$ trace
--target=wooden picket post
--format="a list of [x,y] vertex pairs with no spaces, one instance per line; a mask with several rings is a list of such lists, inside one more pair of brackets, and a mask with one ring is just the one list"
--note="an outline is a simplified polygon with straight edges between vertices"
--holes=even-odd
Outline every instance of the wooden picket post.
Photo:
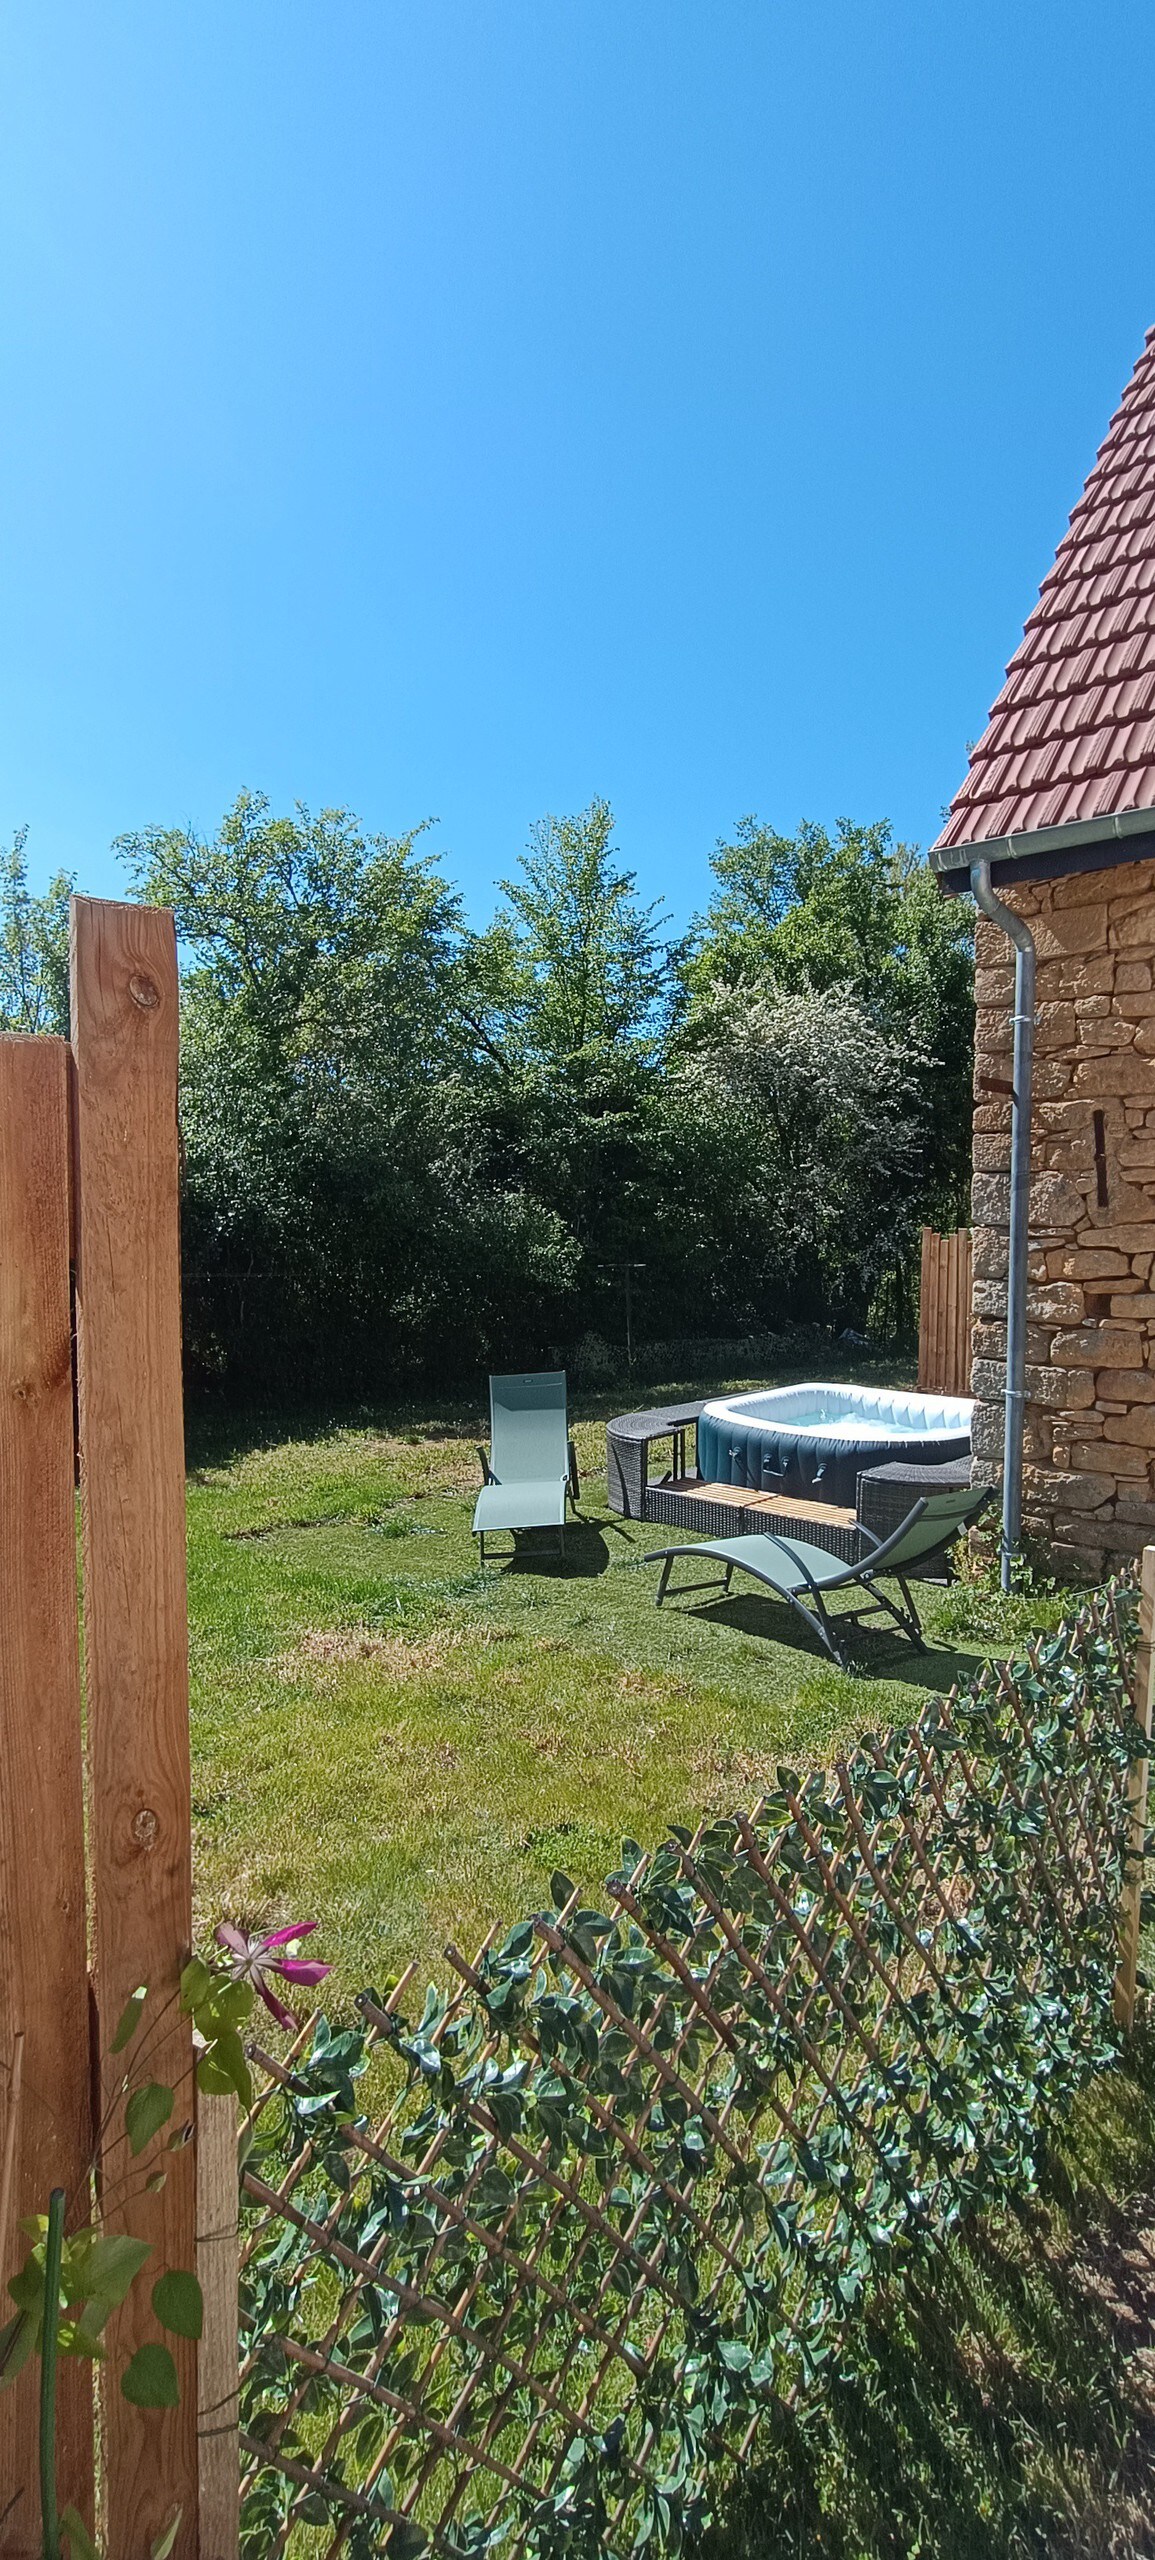
[[199,2353],[199,2410],[200,2560],[236,2560],[240,2522],[239,2395],[239,2227],[238,2112],[235,2097],[197,2095],[197,2266],[204,2302],[204,2330]]
[[[1127,1827],[1127,1874],[1121,1902],[1119,1963],[1115,1987],[1115,2015],[1118,2023],[1130,2033],[1135,2022],[1144,1861],[1147,1826],[1149,1760],[1146,1755],[1132,1764],[1128,1786]],[[1140,1620],[1133,1689],[1134,1714],[1145,1736],[1150,1738],[1155,1697],[1155,1546],[1148,1546],[1143,1552],[1140,1588]]]
[[[46,2210],[51,2188],[62,2185],[69,2199],[69,2228],[88,2222],[91,2128],[70,1309],[69,1050],[63,1039],[3,1037],[0,1045],[0,1844],[0,2294],[30,2245],[17,2229],[18,2216]],[[0,2551],[7,2560],[38,2560],[42,2547],[36,2486],[37,2367],[34,2362],[0,2398]],[[92,2373],[84,2361],[63,2362],[58,2385],[58,2468],[61,2498],[93,2523]]]
[[[72,906],[73,1043],[76,1063],[77,1327],[84,1558],[83,1603],[88,1724],[93,1965],[101,2054],[106,2057],[119,2015],[137,1985],[148,1984],[149,2075],[177,2091],[173,2127],[194,2123],[191,2032],[178,2007],[178,1979],[191,1942],[191,1837],[183,1436],[179,1286],[178,977],[174,923],[168,911],[76,898]],[[179,2560],[197,2560],[197,2357],[192,2342],[169,2338],[180,2382],[180,2406],[156,2411],[130,2405],[117,2386],[127,2358],[158,2329],[149,2296],[161,2272],[196,2266],[195,2145],[168,2150],[163,2192],[143,2192],[123,2133],[115,2070],[105,2063],[103,2098],[113,2117],[100,2159],[105,2210],[132,2184],[131,2231],[153,2245],[148,2271],[110,2326],[103,2413],[105,2535],[115,2559],[145,2551],[180,2508]]]

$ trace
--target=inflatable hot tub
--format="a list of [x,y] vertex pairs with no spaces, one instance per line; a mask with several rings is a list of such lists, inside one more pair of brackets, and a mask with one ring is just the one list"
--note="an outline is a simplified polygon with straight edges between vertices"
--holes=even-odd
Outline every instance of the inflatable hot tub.
[[969,1455],[973,1401],[861,1386],[818,1383],[781,1388],[705,1403],[696,1428],[699,1479],[854,1507],[859,1470],[884,1461],[941,1464]]

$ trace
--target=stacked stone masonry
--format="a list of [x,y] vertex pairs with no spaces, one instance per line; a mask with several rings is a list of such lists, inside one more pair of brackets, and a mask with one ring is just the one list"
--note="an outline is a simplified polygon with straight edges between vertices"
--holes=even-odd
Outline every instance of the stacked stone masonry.
[[[1038,952],[1024,1474],[1024,1528],[1028,1538],[1074,1575],[1096,1575],[1155,1535],[1155,863],[1143,862],[1001,892],[1032,927]],[[1007,939],[980,917],[977,930],[974,1228],[974,1444],[976,1477],[992,1480],[1000,1473],[1003,1430],[1013,971]]]

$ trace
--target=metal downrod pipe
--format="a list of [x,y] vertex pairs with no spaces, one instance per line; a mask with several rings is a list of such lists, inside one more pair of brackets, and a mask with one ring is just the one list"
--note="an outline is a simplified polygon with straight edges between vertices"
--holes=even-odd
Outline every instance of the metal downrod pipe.
[[977,906],[1011,941],[1015,950],[1014,1032],[1007,1292],[1006,1375],[1000,1578],[1004,1592],[1012,1587],[1014,1562],[1021,1548],[1023,1448],[1024,1437],[1033,1053],[1036,1000],[1036,952],[1028,925],[996,896],[991,886],[990,863],[984,859],[971,864],[971,887]]

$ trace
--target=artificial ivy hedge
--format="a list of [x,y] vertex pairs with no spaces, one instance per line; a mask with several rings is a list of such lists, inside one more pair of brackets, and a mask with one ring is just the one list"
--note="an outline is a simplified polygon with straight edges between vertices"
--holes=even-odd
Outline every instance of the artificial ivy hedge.
[[[291,2546],[407,2559],[426,2545],[454,2554],[674,2551],[709,2519],[718,2491],[766,2415],[819,2394],[870,2290],[936,2253],[960,2219],[1032,2186],[1046,2130],[1115,2050],[1111,2009],[1129,1765],[1138,1748],[1126,1670],[1135,1639],[1133,1592],[1116,1587],[1008,1671],[989,1668],[965,1694],[929,1703],[915,1723],[805,1781],[786,1771],[756,1814],[677,1832],[646,1857],[629,1841],[603,1911],[583,1907],[566,1877],[554,1877],[554,1911],[524,1920],[411,2022],[370,1993],[355,2027],[317,2022],[308,2048],[274,2078],[247,2163],[248,2254],[243,2283],[244,2551],[262,2559],[300,2526]],[[383,2043],[394,2047],[402,2090],[375,2131],[359,2106],[357,2082]]]

